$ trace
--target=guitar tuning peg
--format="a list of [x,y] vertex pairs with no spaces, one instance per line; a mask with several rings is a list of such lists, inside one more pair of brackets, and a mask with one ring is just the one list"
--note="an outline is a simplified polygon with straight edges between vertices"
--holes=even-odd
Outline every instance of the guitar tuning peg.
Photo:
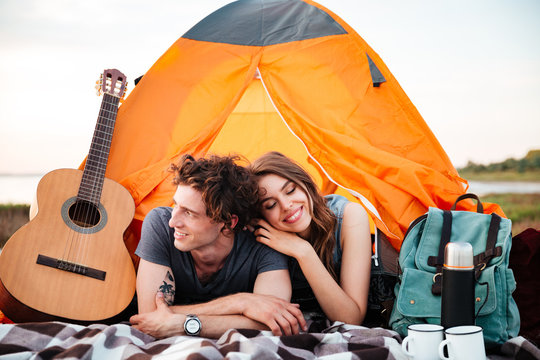
[[97,96],[101,96],[102,92],[103,78],[103,74],[100,74],[99,78],[96,82],[96,87],[95,85],[96,90],[96,94]]

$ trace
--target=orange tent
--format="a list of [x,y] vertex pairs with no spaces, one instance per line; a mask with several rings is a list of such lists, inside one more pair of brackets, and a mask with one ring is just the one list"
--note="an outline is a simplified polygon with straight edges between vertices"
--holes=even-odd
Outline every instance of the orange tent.
[[[339,17],[311,0],[240,0],[223,7],[202,20],[173,44],[147,72],[119,109],[106,176],[119,182],[131,192],[137,206],[132,231],[132,245],[138,241],[137,229],[147,212],[155,206],[169,205],[174,191],[168,167],[184,153],[203,155],[207,153],[241,153],[251,160],[269,150],[278,150],[304,164],[318,180],[325,192],[344,191],[362,203],[370,213],[377,227],[383,231],[397,250],[410,222],[432,206],[448,209],[457,197],[465,192],[468,183],[460,177],[434,135],[381,59],[361,37]],[[487,206],[487,211],[500,210],[497,206]]]

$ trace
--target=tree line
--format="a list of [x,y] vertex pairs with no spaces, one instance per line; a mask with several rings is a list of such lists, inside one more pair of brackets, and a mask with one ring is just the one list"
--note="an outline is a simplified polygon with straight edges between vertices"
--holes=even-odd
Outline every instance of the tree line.
[[509,158],[501,162],[493,163],[487,165],[475,163],[476,162],[469,161],[465,167],[458,169],[459,172],[472,172],[476,173],[489,172],[514,171],[521,173],[528,171],[540,170],[540,150],[532,150],[527,153],[527,155],[521,159]]

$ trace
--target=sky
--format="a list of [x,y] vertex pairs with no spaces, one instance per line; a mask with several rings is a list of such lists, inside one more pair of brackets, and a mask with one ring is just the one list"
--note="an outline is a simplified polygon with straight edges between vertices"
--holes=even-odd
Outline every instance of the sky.
[[[529,150],[540,148],[540,0],[457,0],[447,1],[425,0],[320,0],[321,4],[333,11],[355,29],[383,60],[436,136],[456,168],[470,161],[486,164],[525,156]],[[128,77],[128,97],[134,79],[145,73],[173,42],[206,16],[231,1],[227,0],[84,0],[0,0],[0,174],[43,174],[58,168],[77,168],[88,152],[101,101],[95,94],[95,83],[103,69],[118,68]]]

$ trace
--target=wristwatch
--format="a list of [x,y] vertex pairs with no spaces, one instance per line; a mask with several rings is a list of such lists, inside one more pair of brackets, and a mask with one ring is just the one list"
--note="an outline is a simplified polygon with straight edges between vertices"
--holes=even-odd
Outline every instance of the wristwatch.
[[184,330],[186,335],[193,336],[197,336],[201,333],[202,326],[201,322],[197,316],[193,314],[187,314],[186,317],[184,324]]

